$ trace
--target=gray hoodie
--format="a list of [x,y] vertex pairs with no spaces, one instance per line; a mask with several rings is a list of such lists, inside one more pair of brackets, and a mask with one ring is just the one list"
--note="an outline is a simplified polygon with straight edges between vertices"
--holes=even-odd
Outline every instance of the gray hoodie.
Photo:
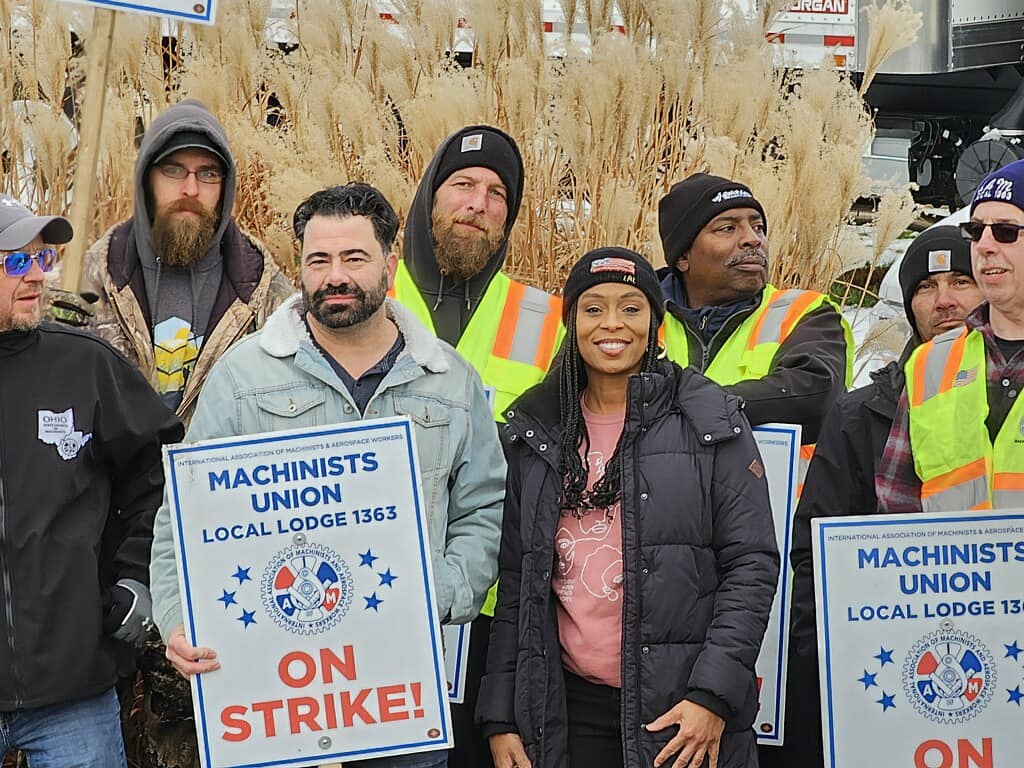
[[[168,407],[176,408],[181,399],[184,379],[190,372],[205,336],[223,273],[223,262],[219,245],[230,220],[236,193],[236,168],[224,129],[215,117],[197,100],[187,99],[162,112],[148,128],[139,150],[135,167],[135,214],[133,218],[134,235],[143,271],[158,369],[167,376],[168,386],[161,388]],[[210,249],[201,260],[189,268],[174,268],[163,264],[154,251],[151,228],[153,217],[145,195],[151,162],[174,135],[184,131],[197,132],[207,136],[226,161],[218,223]],[[175,349],[186,338],[185,349]]]

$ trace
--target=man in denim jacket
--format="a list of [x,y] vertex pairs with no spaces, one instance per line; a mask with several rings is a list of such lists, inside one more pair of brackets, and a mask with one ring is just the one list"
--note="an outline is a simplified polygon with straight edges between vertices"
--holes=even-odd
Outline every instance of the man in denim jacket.
[[[491,412],[478,375],[449,345],[435,337],[398,303],[386,298],[398,265],[393,246],[399,224],[393,208],[377,190],[363,183],[323,189],[301,203],[294,215],[295,234],[301,245],[301,292],[275,311],[262,330],[238,343],[215,364],[205,384],[186,439],[199,440],[407,414],[413,421],[428,519],[439,614],[448,623],[468,623],[478,614],[489,586],[495,581],[504,488],[505,464]],[[185,639],[168,508],[166,501],[157,514],[151,564],[154,616],[167,646],[167,657],[183,676],[213,671],[219,667],[214,650],[194,647]],[[446,749],[423,754],[363,761],[364,768],[433,768],[446,765]]]

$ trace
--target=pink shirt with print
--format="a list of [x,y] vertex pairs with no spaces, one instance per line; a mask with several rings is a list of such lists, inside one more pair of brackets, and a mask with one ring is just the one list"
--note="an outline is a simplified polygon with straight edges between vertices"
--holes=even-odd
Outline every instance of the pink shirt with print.
[[[553,590],[558,599],[557,612],[563,663],[567,669],[594,683],[621,687],[621,649],[623,572],[620,503],[607,508],[587,510],[580,518],[568,512],[561,515],[556,536],[557,569],[552,581]],[[606,462],[611,460],[624,424],[625,413],[607,415],[590,412],[584,404],[583,415],[590,441],[589,453],[586,457],[588,465],[588,491],[603,476]]]

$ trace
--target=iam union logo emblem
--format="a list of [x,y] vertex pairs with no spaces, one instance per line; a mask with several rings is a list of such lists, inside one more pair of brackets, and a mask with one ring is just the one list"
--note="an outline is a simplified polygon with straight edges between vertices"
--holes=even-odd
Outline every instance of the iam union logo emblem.
[[351,573],[345,561],[329,548],[318,544],[302,544],[286,548],[271,559],[264,571],[262,579],[262,596],[265,610],[280,627],[297,634],[312,635],[332,628],[348,610],[351,604],[353,587]]
[[983,643],[971,634],[957,630],[941,630],[927,635],[916,644],[908,655],[903,670],[903,682],[906,695],[916,710],[931,721],[939,723],[960,723],[968,721],[985,708],[994,694],[996,682],[993,661],[990,653]]

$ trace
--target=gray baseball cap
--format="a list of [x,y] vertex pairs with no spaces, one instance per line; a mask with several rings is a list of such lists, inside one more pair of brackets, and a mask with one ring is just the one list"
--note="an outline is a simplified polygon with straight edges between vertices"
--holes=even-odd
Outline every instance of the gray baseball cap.
[[60,216],[37,216],[15,198],[0,194],[0,251],[12,251],[24,247],[39,234],[45,243],[58,245],[69,242],[73,237],[73,230],[69,220]]

